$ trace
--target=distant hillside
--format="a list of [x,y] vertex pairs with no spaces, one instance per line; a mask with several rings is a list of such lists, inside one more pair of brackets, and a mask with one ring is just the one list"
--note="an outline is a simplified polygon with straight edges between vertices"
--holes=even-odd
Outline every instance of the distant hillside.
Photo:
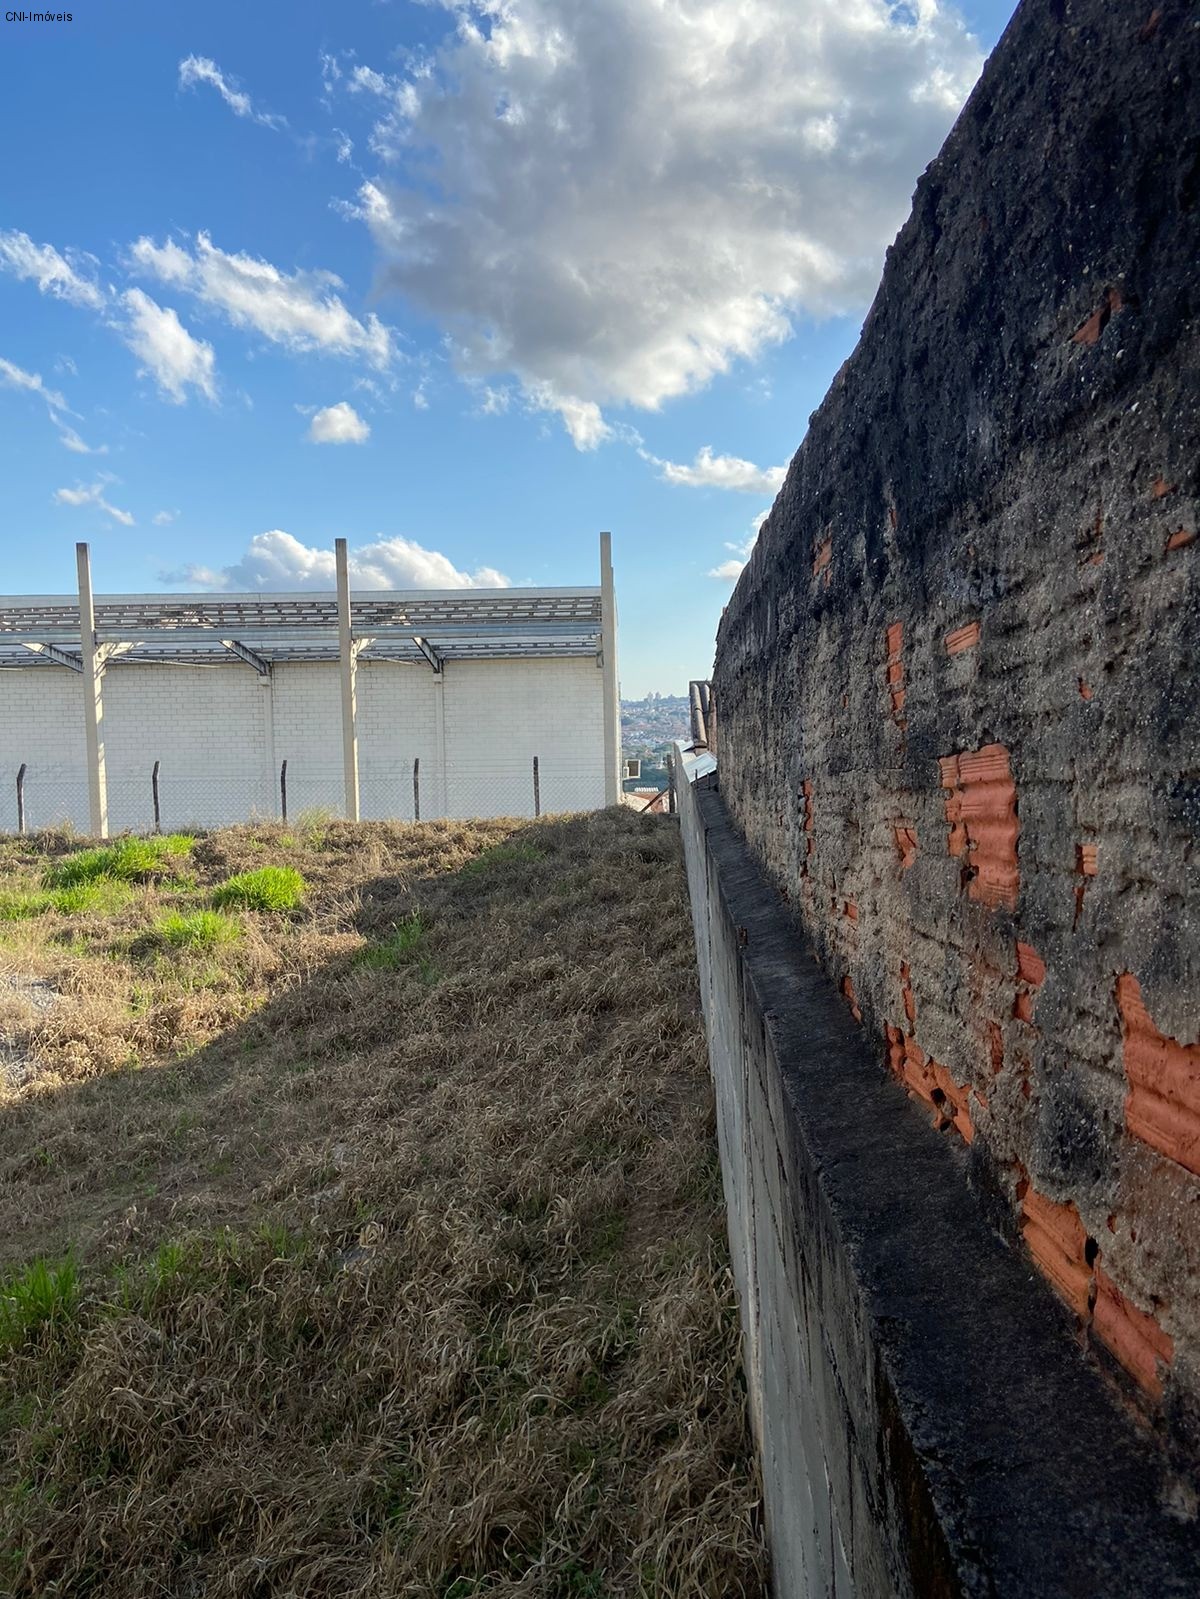
[[641,700],[621,700],[622,742],[625,755],[643,757],[661,752],[677,739],[685,738],[689,731],[689,701],[686,695],[654,695]]

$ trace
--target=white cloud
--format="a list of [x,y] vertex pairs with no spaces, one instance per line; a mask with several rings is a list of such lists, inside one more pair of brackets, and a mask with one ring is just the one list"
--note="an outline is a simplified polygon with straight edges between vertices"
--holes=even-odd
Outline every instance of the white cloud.
[[577,450],[586,451],[593,450],[612,436],[612,430],[604,420],[599,405],[595,402],[563,394],[552,383],[531,383],[526,380],[527,399],[533,409],[558,413]]
[[74,429],[60,422],[60,441],[66,449],[74,453],[86,455],[108,455],[108,445],[102,445],[94,447],[88,445]]
[[385,97],[394,87],[394,81],[365,65],[359,65],[354,67],[348,77],[347,86],[351,93],[366,92]]
[[175,310],[160,306],[140,289],[131,289],[122,296],[122,304],[128,314],[128,320],[122,327],[123,338],[143,364],[144,370],[153,376],[163,394],[175,403],[184,403],[189,385],[211,400],[216,398],[214,352],[207,342],[194,338],[181,323]]
[[175,521],[178,517],[179,511],[161,510],[152,517],[153,524],[160,527],[169,525]]
[[723,561],[707,572],[708,577],[724,581],[736,581],[740,575],[750,556],[762,526],[769,514],[769,509],[765,509],[756,516],[751,526],[751,531],[743,541],[726,543],[725,547],[734,552],[734,556]]
[[[191,564],[179,572],[161,574],[163,583],[184,582],[201,588],[243,591],[314,589],[331,590],[336,586],[335,557],[331,549],[309,547],[281,529],[255,535],[240,560],[220,569]],[[414,541],[397,537],[363,545],[349,551],[350,583],[366,589],[456,589],[510,586],[510,579],[491,567],[480,567],[473,574],[458,570],[444,554],[426,549]]]
[[94,505],[116,521],[126,526],[134,526],[134,517],[130,512],[115,507],[104,498],[104,492],[108,484],[117,481],[110,476],[103,476],[90,485],[78,485],[74,488],[59,488],[52,497],[55,503],[78,508]]
[[479,404],[479,412],[484,415],[501,415],[508,412],[511,402],[512,394],[510,389],[503,387],[484,386],[482,393],[482,398]]
[[27,371],[4,358],[0,358],[0,385],[33,393],[42,399],[57,421],[55,413],[70,410],[61,392],[47,388],[40,374]]
[[[887,244],[904,218],[916,176],[937,150],[983,61],[955,8],[939,0],[688,0],[687,4],[612,0],[436,0],[456,23],[441,45],[389,89],[370,141],[378,155],[404,165],[393,183],[363,185],[354,213],[367,223],[386,258],[386,280],[439,322],[454,342],[461,368],[476,379],[515,372],[542,408],[557,409],[581,448],[603,438],[602,405],[627,404],[653,409],[789,336],[792,315],[860,311],[874,290]],[[374,74],[359,83],[377,93]]]
[[75,252],[60,253],[52,246],[35,244],[27,233],[15,230],[8,231],[0,230],[0,267],[20,279],[34,282],[40,291],[78,306],[98,310],[104,307],[105,295],[98,285],[79,271],[75,263],[92,266],[91,258]]
[[[63,255],[49,245],[35,245],[26,233],[0,231],[0,269],[36,283],[39,289],[78,306],[105,313],[104,320],[136,354],[167,397],[180,404],[189,384],[211,398],[215,398],[215,359],[211,346],[187,332],[174,309],[162,307],[138,288],[117,296],[113,291],[104,291],[77,271],[75,262],[92,260],[70,251]],[[77,453],[104,454],[108,447],[89,448],[74,430],[65,427],[61,435],[64,446]],[[50,400],[52,416],[57,409],[68,410],[60,394]],[[76,369],[69,357],[60,357],[60,363],[73,373]]]
[[736,456],[714,454],[710,445],[700,448],[691,466],[659,459],[641,450],[642,457],[659,468],[661,478],[668,483],[693,487],[712,487],[756,493],[776,493],[782,485],[786,472],[786,465],[763,468]]
[[393,356],[391,331],[372,313],[362,320],[354,317],[334,290],[345,286],[335,274],[325,271],[298,271],[289,275],[264,260],[243,253],[229,254],[213,245],[207,233],[197,234],[194,252],[170,240],[159,246],[146,236],[137,240],[130,253],[135,268],[186,292],[239,328],[251,328],[272,342],[294,352],[316,351],[364,359],[380,369],[388,366]]
[[370,427],[346,400],[317,411],[312,417],[307,435],[310,441],[320,444],[364,443],[370,435]]
[[236,80],[226,76],[211,58],[190,55],[179,63],[178,87],[193,87],[203,82],[213,87],[237,117],[249,119],[261,125],[275,129],[286,127],[286,118],[256,110],[249,96],[236,86]]
[[64,419],[64,414],[75,416],[61,392],[47,387],[40,374],[27,371],[4,358],[0,358],[0,385],[34,394],[46,404],[50,419],[59,430],[59,437],[64,447],[75,453],[89,455],[103,455],[109,453],[106,445],[91,448]]

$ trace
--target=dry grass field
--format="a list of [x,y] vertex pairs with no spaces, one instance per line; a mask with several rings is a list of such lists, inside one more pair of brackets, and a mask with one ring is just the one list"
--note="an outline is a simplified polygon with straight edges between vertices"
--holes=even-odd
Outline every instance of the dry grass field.
[[404,1595],[761,1596],[763,1565],[678,833],[671,821],[615,811],[540,821],[347,826],[319,819],[120,845],[98,857],[63,836],[0,840],[0,1590],[3,1594],[248,1599]]

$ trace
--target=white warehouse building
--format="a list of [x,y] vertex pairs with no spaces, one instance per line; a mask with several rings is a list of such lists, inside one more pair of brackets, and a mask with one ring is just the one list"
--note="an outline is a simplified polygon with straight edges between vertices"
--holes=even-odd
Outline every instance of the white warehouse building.
[[609,536],[601,535],[601,583],[594,587],[350,592],[344,540],[337,540],[337,593],[92,595],[87,545],[78,546],[79,595],[0,597],[0,831],[30,830],[67,823],[89,835],[217,825],[323,809],[354,819],[428,820],[592,809],[619,802],[621,784],[615,605]]

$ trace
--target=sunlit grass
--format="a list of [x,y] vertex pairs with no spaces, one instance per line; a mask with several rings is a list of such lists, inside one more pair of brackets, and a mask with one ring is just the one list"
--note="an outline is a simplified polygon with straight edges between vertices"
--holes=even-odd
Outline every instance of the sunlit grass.
[[155,926],[155,931],[165,944],[177,949],[208,949],[235,942],[241,937],[242,929],[235,919],[218,911],[200,910],[191,913],[169,912],[160,917]]
[[165,859],[189,854],[196,841],[191,835],[174,834],[151,838],[125,838],[112,845],[75,852],[52,863],[45,871],[44,880],[49,888],[66,888],[107,879],[131,882],[147,880],[160,871]]
[[307,885],[302,873],[290,867],[268,866],[234,875],[218,886],[212,894],[212,903],[216,908],[237,907],[251,910],[276,911],[293,909],[301,902]]
[[8,1353],[20,1347],[31,1333],[45,1325],[68,1320],[75,1309],[81,1293],[77,1269],[73,1261],[66,1259],[57,1263],[40,1260],[0,1278],[0,1352]]

